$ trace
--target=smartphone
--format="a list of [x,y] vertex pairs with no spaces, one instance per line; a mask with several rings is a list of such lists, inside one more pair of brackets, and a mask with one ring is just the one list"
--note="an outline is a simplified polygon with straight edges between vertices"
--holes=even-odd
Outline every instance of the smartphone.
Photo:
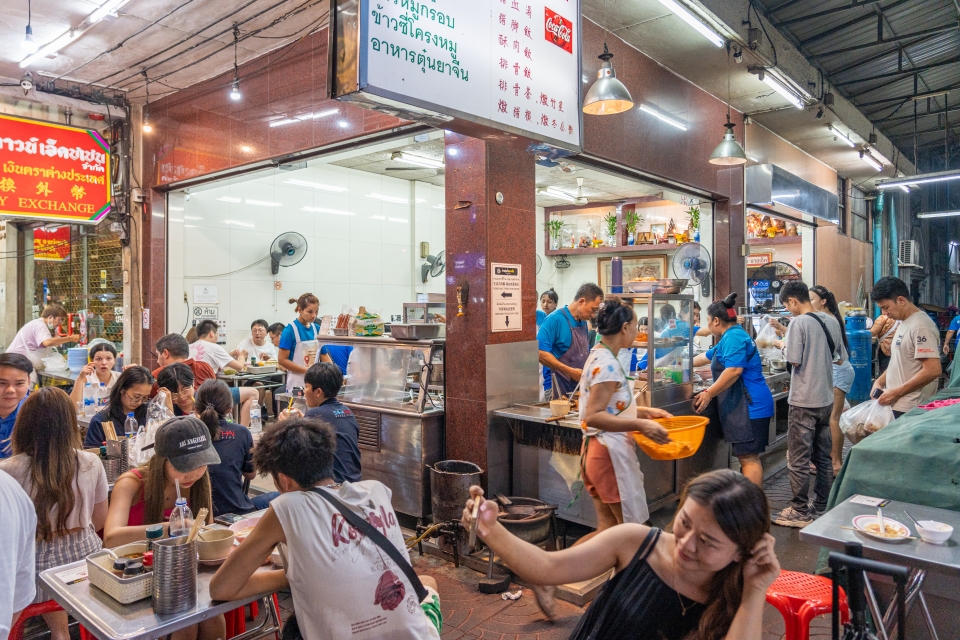
[[245,516],[231,513],[226,513],[215,517],[214,522],[225,526],[229,526],[245,518]]
[[873,391],[871,398],[872,397],[873,399],[877,399],[883,394],[884,390],[880,388],[878,388]]

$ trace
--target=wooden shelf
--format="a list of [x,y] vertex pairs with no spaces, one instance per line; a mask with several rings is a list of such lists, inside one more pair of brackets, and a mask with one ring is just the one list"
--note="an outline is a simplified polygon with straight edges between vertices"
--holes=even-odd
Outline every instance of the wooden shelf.
[[772,238],[751,238],[746,241],[748,245],[772,245],[795,244],[802,243],[802,236],[799,235],[795,236],[779,236]]
[[603,246],[596,248],[570,248],[555,250],[547,249],[544,254],[548,256],[569,255],[596,255],[600,256],[618,254],[628,254],[659,253],[676,250],[680,245],[676,244],[663,243],[661,244],[645,244],[611,247],[607,246]]

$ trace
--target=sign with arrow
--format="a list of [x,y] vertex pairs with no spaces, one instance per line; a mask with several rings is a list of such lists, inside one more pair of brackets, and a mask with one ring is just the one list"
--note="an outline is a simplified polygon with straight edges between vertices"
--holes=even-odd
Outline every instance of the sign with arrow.
[[491,263],[491,324],[493,332],[522,331],[521,265],[513,264]]

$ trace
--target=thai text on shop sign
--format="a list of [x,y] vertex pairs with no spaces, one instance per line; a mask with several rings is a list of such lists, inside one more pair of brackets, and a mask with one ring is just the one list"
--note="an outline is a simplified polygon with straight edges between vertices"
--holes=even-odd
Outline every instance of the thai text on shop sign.
[[0,216],[63,221],[78,223],[96,223],[109,213],[111,206],[111,158],[107,142],[95,131],[4,115],[0,115]]
[[522,312],[521,265],[513,264],[491,263],[491,330],[495,332],[522,331]]
[[48,261],[63,262],[69,259],[71,251],[71,230],[69,226],[63,225],[54,228],[42,227],[35,229],[33,242],[34,246],[34,261]]
[[414,106],[516,132],[568,148],[580,148],[580,28],[578,0],[491,0],[487,2],[464,2],[460,0],[368,0],[360,4],[366,12],[361,55],[361,89]]

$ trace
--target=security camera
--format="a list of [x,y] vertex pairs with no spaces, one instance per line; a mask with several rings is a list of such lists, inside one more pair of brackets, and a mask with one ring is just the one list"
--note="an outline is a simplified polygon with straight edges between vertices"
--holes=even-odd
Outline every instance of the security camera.
[[34,87],[33,77],[31,72],[27,71],[21,78],[20,85],[23,90],[25,95]]
[[742,49],[738,48],[734,50],[733,57],[734,61],[738,64],[742,63],[743,61],[743,56]]

